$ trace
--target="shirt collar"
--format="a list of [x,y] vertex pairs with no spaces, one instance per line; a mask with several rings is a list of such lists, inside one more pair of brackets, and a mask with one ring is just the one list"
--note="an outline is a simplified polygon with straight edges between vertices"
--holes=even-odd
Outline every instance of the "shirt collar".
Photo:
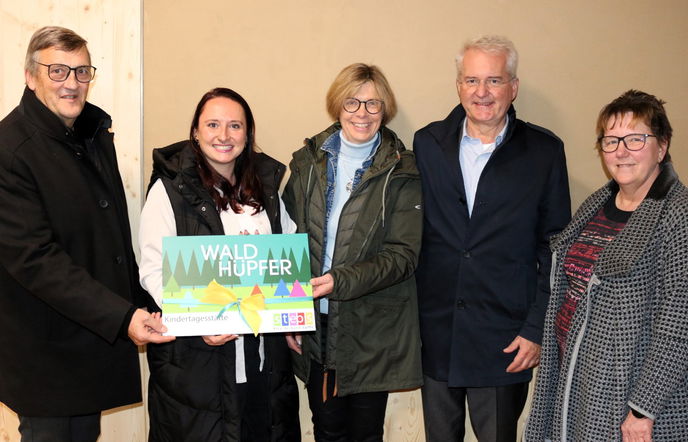
[[[474,138],[467,134],[467,117],[463,119],[462,126],[462,142],[479,143],[483,144],[478,138]],[[505,117],[505,125],[495,139],[495,144],[494,142],[495,147],[500,145],[505,135],[508,128],[509,122],[508,114]]]

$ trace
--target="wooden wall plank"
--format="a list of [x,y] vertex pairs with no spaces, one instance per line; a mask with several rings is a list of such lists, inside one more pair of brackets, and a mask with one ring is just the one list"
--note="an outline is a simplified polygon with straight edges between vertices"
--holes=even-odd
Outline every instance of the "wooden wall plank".
[[[98,68],[96,81],[92,84],[89,101],[103,108],[112,116],[120,170],[125,186],[133,230],[136,235],[141,203],[142,175],[141,170],[142,133],[141,124],[142,119],[141,40],[142,36],[141,15],[141,0],[32,0],[28,1],[0,0],[0,43],[2,50],[0,61],[0,119],[8,114],[18,103],[24,87],[23,65],[27,45],[31,36],[36,29],[46,25],[58,25],[72,29],[86,39],[92,56],[92,63]],[[146,413],[142,404],[109,411],[103,417],[101,442],[145,441],[147,432]],[[8,408],[0,403],[0,441],[5,442],[19,441],[17,416]],[[146,369],[145,358],[141,357],[142,365]]]

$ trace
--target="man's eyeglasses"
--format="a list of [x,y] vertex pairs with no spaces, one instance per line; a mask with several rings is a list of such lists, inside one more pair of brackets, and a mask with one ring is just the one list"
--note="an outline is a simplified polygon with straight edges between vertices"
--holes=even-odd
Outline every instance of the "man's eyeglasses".
[[489,77],[483,80],[473,77],[463,78],[462,82],[466,88],[471,89],[478,88],[482,81],[487,89],[496,89],[500,88],[513,80],[513,78],[506,80],[500,77]]
[[623,137],[611,136],[603,136],[598,138],[598,142],[602,151],[606,153],[611,153],[616,151],[622,141],[628,151],[640,151],[645,145],[648,137],[657,137],[650,134],[629,134]]
[[343,106],[344,110],[350,113],[355,113],[360,108],[361,104],[364,104],[366,111],[371,114],[377,114],[382,110],[384,106],[384,101],[377,99],[372,99],[365,101],[359,100],[355,98],[348,98],[344,100]]
[[88,65],[73,67],[69,67],[68,65],[60,64],[45,64],[34,60],[34,62],[40,65],[48,67],[48,76],[51,80],[59,82],[66,81],[71,72],[74,71],[76,80],[81,83],[89,83],[94,79],[96,67]]

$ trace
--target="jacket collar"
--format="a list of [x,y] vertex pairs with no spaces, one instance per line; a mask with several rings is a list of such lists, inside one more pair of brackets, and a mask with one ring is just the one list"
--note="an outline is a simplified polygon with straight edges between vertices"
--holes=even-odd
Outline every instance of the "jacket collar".
[[[451,175],[451,182],[455,183],[458,194],[465,198],[466,193],[461,169],[459,163],[459,147],[462,134],[462,124],[466,116],[465,108],[459,103],[444,120],[431,124],[428,128],[429,133],[436,141],[443,153],[446,164],[449,165],[449,171]],[[500,144],[495,149],[493,154],[497,152],[510,140],[516,128],[516,110],[511,104],[507,112],[507,130]],[[468,216],[467,209],[464,213]]]
[[[159,149],[154,149],[153,154],[153,174],[149,185],[149,189],[158,178],[164,177],[169,179],[173,179],[178,176],[197,187],[201,188],[200,178],[198,173],[196,156],[193,149],[188,140],[184,140]],[[260,152],[256,154],[256,172],[260,177],[263,185],[279,185],[284,175],[286,168],[282,163],[264,153]]]
[[76,133],[80,138],[87,139],[92,139],[101,128],[107,129],[111,127],[111,119],[109,115],[98,107],[86,102],[84,108],[81,113],[77,118],[74,125],[73,131],[67,128],[59,117],[46,107],[36,96],[34,92],[26,86],[19,107],[20,111],[27,117],[27,121],[36,126],[38,130],[52,137],[67,143],[71,134]]
[[[461,104],[458,104],[445,119],[430,127],[430,134],[437,140],[445,154],[455,158],[457,154],[458,144],[462,134],[462,123],[466,116],[465,110]],[[516,112],[514,106],[511,104],[507,112],[508,124],[507,131],[500,145],[505,144],[511,137],[515,129]]]
[[[660,164],[660,173],[653,183],[645,198],[646,199],[659,200],[665,199],[670,189],[678,180],[678,176],[675,171],[671,162]],[[616,193],[619,189],[619,185],[614,180],[610,180],[608,184],[611,193]]]
[[[606,276],[628,273],[642,256],[655,233],[657,226],[666,207],[666,200],[670,191],[679,181],[671,163],[666,163],[661,166],[660,173],[643,201],[633,213],[624,228],[604,250],[595,265],[594,273],[600,276]],[[573,220],[557,237],[552,239],[552,250],[563,256],[578,237],[583,229],[605,203],[619,188],[617,183],[612,180],[605,186],[594,193],[582,204]]]
[[[404,145],[395,133],[385,126],[380,127],[381,139],[378,149],[373,159],[373,162],[366,172],[364,177],[377,174],[388,169],[399,162],[400,156],[408,154]],[[333,134],[342,129],[338,122],[336,122],[322,132],[312,137],[305,140],[306,150],[309,152],[316,164],[321,164],[325,167],[327,154],[320,149],[327,139]],[[296,160],[298,155],[294,154]]]

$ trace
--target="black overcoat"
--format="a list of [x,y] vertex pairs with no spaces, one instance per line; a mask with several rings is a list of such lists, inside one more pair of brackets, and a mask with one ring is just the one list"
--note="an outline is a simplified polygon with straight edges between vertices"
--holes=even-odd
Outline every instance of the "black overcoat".
[[[150,420],[149,442],[180,441],[188,442],[213,441],[268,440],[275,442],[297,442],[301,440],[300,433],[298,391],[291,365],[290,353],[283,333],[265,333],[264,338],[265,365],[262,372],[267,378],[238,387],[235,377],[235,343],[230,342],[220,346],[208,346],[200,336],[178,337],[174,342],[148,345],[148,358],[150,370],[148,405]],[[209,235],[225,235],[221,218],[210,195],[204,188],[198,173],[197,160],[188,141],[182,141],[153,151],[153,173],[149,188],[161,178],[174,212],[178,236]],[[273,233],[282,233],[278,188],[286,170],[284,165],[263,153],[256,153],[254,160],[257,174],[261,182],[264,209],[267,213]],[[247,395],[253,395],[270,402],[265,415],[247,416],[256,411],[247,405]],[[245,345],[258,346],[258,339],[251,335],[245,335]],[[250,428],[248,421],[259,428]],[[256,390],[249,390],[249,385],[255,386]]]
[[465,111],[459,104],[444,121],[433,122],[415,134],[414,147],[423,187],[424,214],[423,241],[416,275],[419,301],[424,374],[436,380],[448,382],[450,387],[500,386],[530,381],[531,370],[513,374],[504,371],[516,355],[502,352],[517,335],[537,343],[541,341],[544,316],[549,296],[550,251],[548,246],[550,237],[564,228],[570,219],[570,199],[563,143],[549,131],[517,119],[513,107],[508,110],[508,126],[503,140],[490,157],[480,177],[472,214],[469,218],[463,180],[459,160],[459,144]]
[[33,92],[27,88],[18,107],[0,122],[0,400],[22,416],[64,416],[86,414],[141,401],[140,377],[137,348],[127,337],[123,322],[133,304],[143,304],[148,296],[138,283],[138,273],[133,251],[124,190],[118,170],[109,115],[88,102],[75,123],[74,132],[68,130],[59,118],[38,100]]

